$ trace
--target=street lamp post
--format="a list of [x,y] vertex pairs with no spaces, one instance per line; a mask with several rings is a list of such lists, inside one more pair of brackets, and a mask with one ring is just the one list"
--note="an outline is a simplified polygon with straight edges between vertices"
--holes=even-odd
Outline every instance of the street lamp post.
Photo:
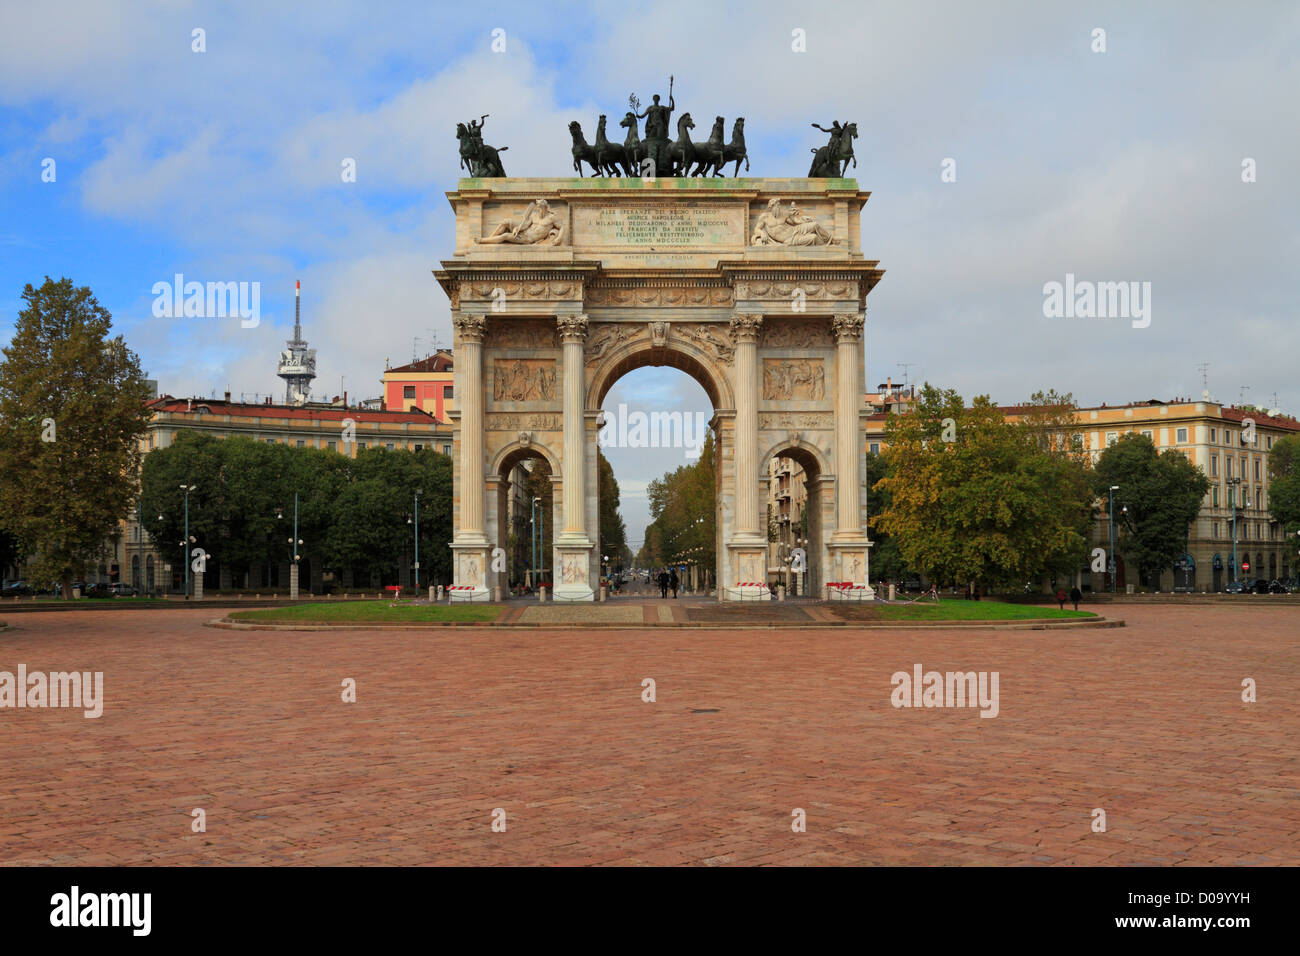
[[188,499],[191,492],[195,491],[196,487],[192,484],[182,484],[178,487],[183,491],[185,496],[184,517],[184,537],[181,543],[182,555],[182,562],[184,567],[185,583],[185,596],[188,601],[190,594],[190,589],[188,544],[191,540],[188,531]]
[[1108,509],[1109,529],[1109,544],[1108,559],[1110,591],[1114,594],[1115,588],[1115,579],[1116,563],[1114,553],[1114,531],[1113,492],[1119,489],[1119,485],[1112,485],[1109,489],[1109,505]]
[[418,504],[422,489],[416,489],[414,496],[414,561],[415,583],[415,589],[417,596],[420,588],[419,572],[420,568],[419,559],[419,549]]
[[1238,567],[1237,548],[1237,527],[1236,514],[1237,508],[1235,494],[1235,488],[1241,484],[1241,477],[1227,478],[1229,503],[1232,513],[1233,555],[1232,560],[1232,583],[1236,584]]

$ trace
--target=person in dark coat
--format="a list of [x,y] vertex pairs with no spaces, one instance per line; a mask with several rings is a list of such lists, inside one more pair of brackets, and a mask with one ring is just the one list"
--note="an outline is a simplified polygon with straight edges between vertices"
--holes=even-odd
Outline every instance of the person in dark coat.
[[662,598],[667,598],[667,593],[670,581],[669,575],[666,571],[661,569],[656,579],[658,585],[660,589]]
[[669,585],[673,593],[672,596],[675,600],[678,596],[677,593],[679,588],[680,582],[676,569],[673,569],[670,575]]
[[1077,611],[1079,603],[1082,598],[1082,594],[1078,587],[1076,586],[1071,588],[1070,595],[1070,599],[1072,602],[1075,610]]

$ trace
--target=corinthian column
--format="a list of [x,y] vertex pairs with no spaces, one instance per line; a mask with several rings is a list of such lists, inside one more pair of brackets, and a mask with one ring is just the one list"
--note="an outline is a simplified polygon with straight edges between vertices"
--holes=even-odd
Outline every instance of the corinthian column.
[[564,469],[563,473],[564,535],[585,535],[585,489],[584,446],[585,442],[584,401],[584,346],[588,325],[587,316],[580,314],[572,314],[559,317],[558,326],[563,348],[563,387]]
[[726,579],[719,582],[719,597],[725,599],[742,599],[756,597],[765,592],[767,543],[765,531],[760,531],[758,456],[758,392],[757,343],[763,320],[762,314],[747,313],[733,315],[729,326],[734,345],[735,409],[733,442],[734,528],[728,547],[728,559],[724,568]]
[[457,339],[455,347],[455,369],[461,379],[455,394],[460,412],[460,517],[457,537],[482,539],[484,535],[483,395],[482,386],[482,345],[486,323],[482,316],[455,314],[453,320]]
[[759,519],[757,442],[758,404],[757,342],[762,325],[762,314],[737,314],[730,321],[730,332],[734,343],[735,395],[736,404],[734,450],[736,486],[735,532],[737,537],[759,534]]
[[837,538],[858,538],[862,536],[859,496],[861,480],[859,445],[861,441],[859,407],[864,398],[859,393],[858,369],[864,320],[861,315],[854,313],[834,315],[832,326],[836,341],[837,394],[835,407],[836,423],[836,466]]
[[471,590],[465,595],[474,598],[487,596],[490,543],[484,534],[484,418],[482,372],[482,346],[486,322],[484,316],[468,315],[454,312],[456,396],[459,409],[459,510],[451,548],[454,556],[453,576],[455,585]]
[[563,351],[563,429],[564,433],[562,475],[564,526],[554,543],[557,555],[553,594],[556,601],[592,601],[595,595],[591,583],[591,543],[585,527],[586,505],[586,447],[584,346],[589,322],[584,314],[561,315],[557,320]]

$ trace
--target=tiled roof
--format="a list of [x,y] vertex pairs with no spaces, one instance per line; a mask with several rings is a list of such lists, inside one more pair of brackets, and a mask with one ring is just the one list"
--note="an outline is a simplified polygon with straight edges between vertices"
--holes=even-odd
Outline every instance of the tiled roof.
[[404,411],[377,411],[352,407],[346,408],[305,407],[256,403],[228,402],[221,400],[174,398],[168,395],[146,403],[153,411],[171,413],[196,413],[205,408],[207,414],[272,419],[287,419],[305,421],[341,421],[347,417],[359,422],[382,423],[407,423],[425,425],[441,425],[432,414],[415,409]]
[[409,364],[388,369],[386,373],[401,372],[438,372],[451,371],[453,367],[453,358],[451,353],[441,351],[433,355]]

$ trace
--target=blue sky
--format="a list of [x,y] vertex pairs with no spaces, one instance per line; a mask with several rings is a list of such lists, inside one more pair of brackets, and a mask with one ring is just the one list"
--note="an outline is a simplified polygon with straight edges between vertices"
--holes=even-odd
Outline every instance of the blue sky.
[[[1200,393],[1199,363],[1208,360],[1210,392],[1300,411],[1296,181],[1300,155],[1294,101],[1300,82],[1300,10],[1287,4],[797,3],[524,4],[332,3],[300,7],[273,3],[53,2],[0,9],[0,342],[8,338],[24,284],[63,274],[92,287],[160,387],[174,394],[279,394],[274,361],[292,322],[293,279],[302,278],[305,333],[318,352],[320,394],[376,395],[384,363],[450,340],[448,304],[430,274],[451,247],[452,218],[443,194],[458,179],[455,122],[489,112],[486,141],[503,146],[510,175],[558,175],[569,171],[567,121],[623,110],[630,92],[646,101],[675,74],[678,107],[702,115],[744,116],[754,175],[802,175],[819,136],[809,122],[857,121],[858,182],[874,194],[863,215],[863,248],[887,273],[868,301],[866,359],[871,384],[902,372],[1009,403],[1051,386],[1089,404]],[[180,272],[199,281],[260,281],[263,322],[251,330],[234,320],[153,318],[151,286]],[[1042,285],[1071,273],[1100,281],[1151,281],[1153,322],[1044,319]],[[702,391],[678,372],[646,369],[613,389],[606,406],[637,397],[708,409]],[[660,455],[613,457],[633,538],[644,523],[643,485],[671,465]],[[338,174],[344,156],[357,160],[357,182],[344,184]],[[956,159],[957,182],[940,182],[941,162]],[[1243,158],[1257,161],[1257,182],[1241,182]],[[206,30],[206,53],[191,51],[192,29]],[[1106,29],[1106,53],[1091,51],[1095,27]],[[45,157],[56,160],[56,182],[40,181]],[[805,31],[806,53],[790,49],[793,30]],[[506,51],[490,49],[495,28],[505,30]]]

